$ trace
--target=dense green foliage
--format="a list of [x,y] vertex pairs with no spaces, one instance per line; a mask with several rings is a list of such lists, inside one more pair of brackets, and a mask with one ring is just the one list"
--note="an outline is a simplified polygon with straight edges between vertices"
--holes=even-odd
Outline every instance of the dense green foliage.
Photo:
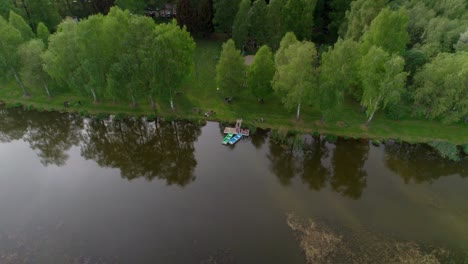
[[252,65],[248,68],[247,80],[247,84],[250,89],[255,96],[262,99],[271,94],[272,90],[271,84],[273,77],[275,73],[275,66],[272,53],[268,46],[262,46],[257,53],[255,57]]
[[245,66],[243,57],[241,55],[240,51],[236,49],[235,45],[232,39],[224,43],[222,49],[221,55],[218,63],[216,67],[216,80],[217,88],[223,91],[227,92],[228,95],[232,97],[243,87],[244,80]]
[[296,119],[300,118],[301,103],[314,97],[317,93],[317,87],[315,79],[316,72],[312,64],[315,59],[317,53],[314,44],[306,41],[300,42],[297,40],[293,33],[287,33],[281,42],[279,51],[277,53],[275,59],[276,70],[273,82],[273,88],[282,98],[282,102],[287,109],[291,109],[297,106]]
[[92,97],[95,104],[106,97],[116,101],[131,101],[133,106],[137,106],[137,100],[143,97],[150,98],[152,102],[155,95],[166,97],[172,102],[172,96],[190,74],[193,67],[193,58],[194,42],[188,33],[176,25],[175,22],[157,25],[151,18],[132,15],[127,11],[123,11],[117,8],[112,8],[107,16],[99,15],[92,16],[79,22],[69,19],[65,20],[60,24],[56,33],[50,36],[48,49],[44,51],[44,45],[41,40],[35,40],[27,43],[19,49],[23,60],[21,75],[31,86],[44,86],[49,96],[51,91],[46,88],[49,76],[58,83],[61,90],[66,90]]
[[[301,121],[322,119],[322,126],[328,126],[335,115],[349,104],[355,112],[366,112],[360,114],[363,122],[381,118],[380,111],[389,119],[419,120],[429,119],[450,124],[465,125],[468,119],[468,3],[463,0],[327,0],[142,0],[36,1],[5,1],[0,4],[0,70],[2,81],[17,83],[23,95],[45,95],[52,97],[68,94],[85,97],[96,102],[108,102],[130,104],[135,107],[146,102],[158,109],[157,100],[162,99],[174,109],[174,97],[198,85],[206,85],[213,91],[219,88],[219,98],[236,97],[236,101],[267,97],[268,103],[256,104],[259,108],[276,101],[275,110],[282,102],[287,110],[297,109],[296,119],[300,117],[301,107],[310,108],[313,114],[306,111]],[[226,39],[232,35],[232,39],[225,43],[222,48],[200,60],[202,65],[216,64],[209,76],[200,77],[193,55],[195,44],[191,36],[211,39]],[[253,64],[247,67],[242,55],[255,54]],[[162,11],[171,13],[177,22],[161,15]],[[344,116],[340,123],[344,128],[348,120]],[[192,83],[193,68],[198,83]],[[130,10],[111,8],[114,4]],[[212,84],[202,78],[213,78]]]
[[460,154],[459,150],[457,146],[448,142],[443,142],[438,141],[434,142],[431,142],[429,145],[435,149],[439,154],[440,155],[445,158],[448,158],[449,160],[456,161],[460,160]]

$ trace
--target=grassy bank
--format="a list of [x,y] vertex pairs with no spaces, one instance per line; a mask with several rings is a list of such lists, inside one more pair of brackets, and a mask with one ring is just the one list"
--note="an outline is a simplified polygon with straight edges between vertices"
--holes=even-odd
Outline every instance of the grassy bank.
[[[208,120],[233,122],[238,118],[243,118],[245,123],[264,128],[273,128],[325,134],[334,134],[340,136],[360,138],[385,139],[393,138],[413,143],[437,141],[447,141],[459,145],[468,143],[468,124],[453,124],[447,125],[436,121],[420,120],[408,117],[397,121],[388,119],[382,111],[377,113],[369,128],[364,127],[366,117],[361,113],[359,104],[351,101],[346,101],[339,110],[322,125],[320,121],[320,113],[312,106],[305,106],[302,111],[300,122],[295,121],[295,113],[286,111],[283,107],[279,98],[273,95],[265,100],[263,104],[258,103],[256,98],[247,90],[235,96],[234,102],[229,104],[224,101],[224,97],[231,96],[223,91],[217,91],[215,81],[215,68],[221,49],[221,41],[198,41],[195,56],[195,69],[189,80],[181,89],[174,99],[176,110],[171,111],[168,98],[157,98],[157,108],[155,112],[151,109],[149,100],[141,97],[138,108],[130,108],[130,102],[122,102],[115,104],[109,101],[103,101],[96,105],[92,104],[92,99],[69,94],[61,94],[49,99],[41,89],[32,90],[32,96],[28,98],[22,97],[20,88],[11,80],[2,80],[0,87],[0,100],[9,104],[18,103],[40,109],[49,110],[73,111],[77,112],[86,111],[91,114],[97,114],[102,112],[114,114],[121,113],[137,115],[155,114],[159,116],[184,119],[204,119],[204,113],[211,110],[217,113],[207,118]],[[63,105],[63,101],[70,101],[72,106],[65,109]],[[82,101],[82,106],[73,104],[78,101]],[[264,118],[264,122],[259,122],[260,118]]]

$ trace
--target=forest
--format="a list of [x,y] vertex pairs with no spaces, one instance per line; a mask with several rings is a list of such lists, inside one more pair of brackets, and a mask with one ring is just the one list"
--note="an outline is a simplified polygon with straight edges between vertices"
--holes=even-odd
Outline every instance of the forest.
[[[274,104],[261,111],[295,112],[295,120],[319,120],[317,126],[343,119],[335,117],[349,108],[363,116],[361,124],[369,129],[376,115],[386,120],[430,120],[464,130],[468,121],[468,3],[464,0],[253,0],[182,0],[174,1],[152,0],[81,1],[58,0],[13,0],[0,2],[0,81],[7,86],[14,82],[25,99],[34,102],[35,96],[82,98],[96,104],[130,104],[132,109],[148,103],[156,111],[167,103],[172,111],[179,107],[190,113],[192,108],[210,106],[221,113],[228,107],[206,101],[228,99],[234,105],[243,101],[256,104],[254,109],[262,109],[263,105]],[[208,43],[216,43],[217,56],[200,58],[197,49]],[[201,85],[212,91],[217,90],[221,96],[206,96],[206,90],[197,90]],[[245,65],[245,55],[256,55],[250,65]],[[235,118],[232,108],[219,117]],[[175,98],[182,93],[187,94],[178,106]],[[194,98],[203,94],[207,99],[201,102]],[[203,67],[212,67],[205,72],[214,73],[202,75]],[[467,141],[466,135],[455,141]]]

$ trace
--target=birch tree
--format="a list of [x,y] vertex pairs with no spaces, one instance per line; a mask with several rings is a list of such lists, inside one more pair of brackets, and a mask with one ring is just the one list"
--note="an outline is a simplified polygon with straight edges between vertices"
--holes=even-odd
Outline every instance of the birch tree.
[[368,127],[377,110],[381,108],[385,108],[389,103],[396,103],[400,100],[400,96],[404,88],[406,81],[407,73],[403,71],[404,67],[404,59],[397,55],[390,55],[381,48],[373,46],[369,51],[361,60],[360,73],[363,89],[363,94],[361,104],[366,107],[366,114],[367,118],[366,125]]

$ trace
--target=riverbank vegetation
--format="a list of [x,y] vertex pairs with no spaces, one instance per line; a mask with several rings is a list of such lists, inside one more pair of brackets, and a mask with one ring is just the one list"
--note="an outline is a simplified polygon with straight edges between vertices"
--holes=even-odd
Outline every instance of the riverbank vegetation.
[[[14,2],[0,7],[0,58],[2,62],[0,81],[0,100],[10,104],[17,103],[41,109],[65,110],[97,114],[101,112],[156,115],[172,118],[205,118],[222,121],[232,121],[241,116],[248,125],[352,137],[404,140],[411,142],[449,142],[460,145],[468,143],[468,92],[467,7],[465,1],[416,1],[412,0],[392,1],[349,0],[343,1],[280,0],[232,1],[198,1],[180,0],[171,7],[169,1],[147,1],[127,0],[115,2],[117,6],[129,8],[132,12],[113,7],[68,7],[60,1],[44,9],[54,16],[40,17],[37,7]],[[161,14],[162,10],[176,13],[179,25]],[[252,66],[245,65],[243,55],[256,54]],[[75,16],[62,21],[47,19],[57,16]]]

